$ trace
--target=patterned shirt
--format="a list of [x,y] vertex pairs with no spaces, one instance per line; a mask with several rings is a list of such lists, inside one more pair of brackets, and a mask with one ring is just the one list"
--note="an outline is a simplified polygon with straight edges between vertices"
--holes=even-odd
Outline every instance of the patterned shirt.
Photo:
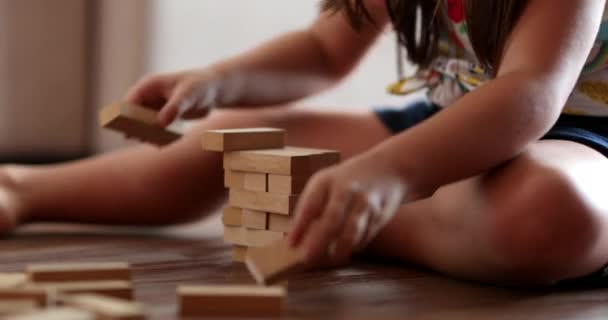
[[[431,101],[442,107],[447,107],[464,95],[490,80],[490,76],[482,69],[478,65],[476,56],[468,35],[468,27],[466,21],[463,0],[447,0],[447,18],[449,22],[449,43],[444,43],[439,47],[443,53],[441,57],[437,59],[429,69],[419,72],[416,78],[424,80],[429,89],[429,97]],[[608,6],[604,14],[604,19],[594,47],[580,76],[575,89],[569,98],[563,112],[569,114],[596,116],[608,116]]]

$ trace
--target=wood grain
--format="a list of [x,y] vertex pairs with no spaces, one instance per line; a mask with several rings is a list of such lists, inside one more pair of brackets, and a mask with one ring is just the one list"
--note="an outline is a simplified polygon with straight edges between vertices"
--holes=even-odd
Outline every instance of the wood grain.
[[283,175],[292,176],[309,176],[321,169],[335,163],[339,162],[340,158],[339,152],[330,150],[326,150],[294,147],[288,147],[281,149],[256,150],[244,151],[228,152],[224,154],[224,169],[229,170],[248,172],[254,172]]
[[279,195],[262,192],[255,192],[244,190],[234,189],[230,189],[229,194],[229,205],[235,207],[279,214],[287,215],[291,215],[295,208],[299,196],[291,195]]
[[[460,319],[483,320],[493,319],[516,320],[542,319],[563,320],[580,320],[603,319],[608,312],[608,283],[594,280],[589,287],[548,288],[541,290],[506,289],[455,280],[409,266],[404,262],[382,260],[375,258],[358,258],[353,264],[341,269],[299,273],[290,278],[288,301],[284,313],[284,318],[298,320],[311,319],[328,320],[336,318],[354,320],[385,319]],[[149,308],[150,320],[177,320],[176,286],[183,284],[203,285],[254,284],[253,280],[243,264],[233,264],[230,244],[223,243],[221,221],[217,217],[212,222],[178,229],[148,230],[45,225],[28,227],[0,241],[0,272],[21,272],[27,264],[79,260],[85,262],[124,261],[131,263],[137,299]]]
[[210,130],[203,133],[202,141],[203,149],[209,151],[224,152],[242,150],[268,149],[281,148],[285,147],[285,132],[283,129],[269,128],[243,128],[239,129]]

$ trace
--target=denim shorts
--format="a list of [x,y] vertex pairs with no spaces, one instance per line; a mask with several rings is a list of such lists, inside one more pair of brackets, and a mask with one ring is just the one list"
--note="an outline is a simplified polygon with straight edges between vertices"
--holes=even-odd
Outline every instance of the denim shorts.
[[[566,140],[576,142],[587,146],[600,152],[608,158],[608,117],[596,117],[584,116],[562,115],[557,122],[541,140],[547,140],[551,139],[558,140]],[[397,134],[416,125],[421,122],[440,112],[441,108],[435,105],[425,101],[418,101],[401,109],[379,108],[374,111],[381,121],[393,134]]]
[[[608,158],[608,118],[566,115],[562,115],[557,122],[542,139],[545,140],[564,140],[576,142],[587,146],[596,150]],[[426,101],[418,101],[401,109],[379,108],[374,111],[381,121],[393,134],[397,134],[420,123],[441,111],[441,108]],[[605,267],[589,275],[580,278],[562,281],[556,286],[565,288],[592,287],[608,287],[608,264]]]

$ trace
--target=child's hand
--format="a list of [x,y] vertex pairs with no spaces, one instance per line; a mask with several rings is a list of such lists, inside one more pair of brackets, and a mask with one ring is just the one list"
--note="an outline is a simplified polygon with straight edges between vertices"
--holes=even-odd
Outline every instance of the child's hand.
[[217,73],[209,69],[197,70],[155,75],[145,77],[130,89],[125,98],[126,101],[135,104],[141,105],[145,107],[161,110],[159,114],[159,120],[162,125],[168,125],[178,117],[185,119],[192,119],[206,116],[217,101],[219,77]]
[[295,224],[289,239],[291,245],[300,249],[306,263],[314,265],[328,256],[335,263],[342,263],[348,260],[353,253],[363,249],[390,220],[404,200],[406,193],[406,186],[397,173],[397,170],[384,159],[369,154],[365,154],[342,164],[322,171],[315,175],[308,184],[303,193],[295,213]]

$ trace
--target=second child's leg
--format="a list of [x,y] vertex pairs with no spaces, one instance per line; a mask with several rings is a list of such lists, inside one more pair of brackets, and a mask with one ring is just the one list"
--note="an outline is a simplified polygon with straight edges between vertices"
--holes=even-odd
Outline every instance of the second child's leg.
[[211,116],[177,142],[163,149],[143,146],[107,154],[82,161],[52,166],[26,167],[13,166],[0,168],[0,228],[6,231],[12,227],[11,217],[16,216],[19,221],[32,222],[51,221],[130,225],[167,225],[195,220],[217,208],[225,198],[222,177],[223,173],[221,156],[217,153],[205,152],[201,149],[201,135],[205,130],[219,128],[248,127],[278,127],[287,129],[289,145],[337,149],[347,158],[362,152],[389,137],[389,133],[371,112],[358,114],[328,113],[295,110],[290,108],[273,108],[249,111],[222,111]]

